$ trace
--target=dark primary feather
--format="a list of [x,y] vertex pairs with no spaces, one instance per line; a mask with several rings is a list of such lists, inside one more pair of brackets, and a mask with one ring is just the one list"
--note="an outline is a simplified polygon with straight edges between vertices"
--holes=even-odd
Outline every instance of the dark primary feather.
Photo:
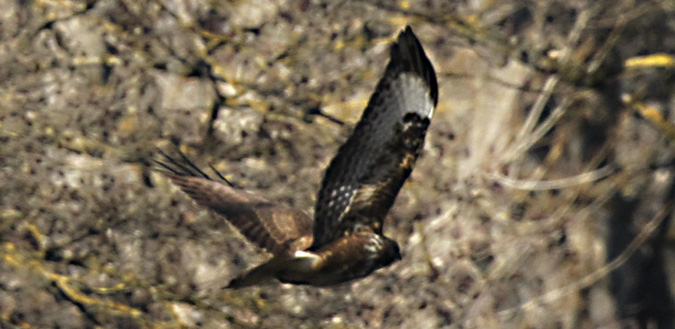
[[425,133],[437,103],[438,89],[435,72],[420,43],[408,26],[398,37],[397,41],[390,49],[390,60],[381,79],[352,135],[339,150],[326,171],[315,209],[314,241],[311,249],[315,250],[345,234],[359,228],[367,227],[377,233],[381,232],[382,221],[395,199],[400,188],[409,175],[424,141]]
[[[167,162],[154,161],[163,169],[158,169],[176,185],[199,204],[208,207],[224,217],[242,233],[248,240],[262,248],[276,255],[307,249],[312,242],[312,219],[305,213],[299,210],[270,202],[263,198],[242,190],[214,181],[182,154],[180,161],[171,157],[160,151]],[[214,170],[220,178],[229,184],[218,172]]]

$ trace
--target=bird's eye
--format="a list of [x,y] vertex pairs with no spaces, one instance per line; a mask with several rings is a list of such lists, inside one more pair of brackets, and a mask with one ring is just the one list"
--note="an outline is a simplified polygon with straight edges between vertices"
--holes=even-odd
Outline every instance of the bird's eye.
[[419,121],[421,120],[420,115],[414,112],[410,112],[404,115],[403,121],[404,123],[408,123],[414,120],[415,121]]

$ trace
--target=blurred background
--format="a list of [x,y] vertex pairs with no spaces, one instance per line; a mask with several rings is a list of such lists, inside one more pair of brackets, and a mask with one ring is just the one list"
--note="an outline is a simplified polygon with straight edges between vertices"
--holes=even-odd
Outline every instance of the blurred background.
[[[674,128],[675,5],[668,0],[422,1],[332,1],[192,0],[0,1],[0,328],[673,328],[675,268],[670,220],[673,213]],[[202,167],[214,166],[234,183],[267,198],[311,212],[323,171],[358,119],[386,65],[390,43],[406,24],[414,29],[436,69],[440,88],[439,106],[429,130],[424,151],[385,223],[384,233],[402,245],[403,260],[364,279],[326,289],[278,284],[239,290],[220,290],[236,275],[269,257],[249,244],[221,218],[198,206],[148,166],[159,150],[182,151]]]

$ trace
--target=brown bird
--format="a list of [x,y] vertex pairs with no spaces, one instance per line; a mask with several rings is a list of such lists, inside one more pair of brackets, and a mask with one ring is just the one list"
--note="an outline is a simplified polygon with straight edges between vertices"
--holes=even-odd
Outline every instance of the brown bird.
[[382,235],[382,224],[401,187],[411,172],[424,142],[425,134],[437,104],[438,90],[435,72],[420,43],[410,27],[405,28],[390,49],[390,60],[381,79],[352,135],[340,148],[326,171],[315,207],[314,220],[303,211],[277,204],[232,186],[224,177],[214,170],[223,183],[214,180],[196,166],[183,154],[178,161],[162,153],[167,162],[157,162],[166,176],[200,205],[206,206],[225,218],[251,242],[273,254],[273,258],[234,279],[227,287],[234,288],[250,286],[274,279],[287,283],[326,286],[364,277],[401,259],[400,249],[395,241]]

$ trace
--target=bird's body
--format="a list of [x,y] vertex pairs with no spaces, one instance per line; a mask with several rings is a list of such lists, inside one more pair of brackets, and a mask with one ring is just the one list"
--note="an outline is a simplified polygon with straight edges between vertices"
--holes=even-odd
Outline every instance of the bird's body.
[[[358,232],[335,241],[316,251],[310,251],[298,250],[288,257],[276,257],[250,271],[245,275],[231,282],[229,287],[244,287],[260,283],[269,279],[274,278],[285,283],[299,284],[317,286],[328,286],[337,284],[366,276],[374,270],[388,265],[395,261],[400,260],[400,253],[395,242],[373,232]],[[383,251],[389,252],[386,258],[380,256]]]
[[352,135],[340,148],[326,171],[317,200],[314,220],[302,211],[274,203],[252,194],[213,180],[183,156],[181,162],[163,154],[168,162],[157,162],[164,168],[163,173],[198,203],[213,210],[231,223],[251,242],[273,254],[271,259],[234,279],[228,287],[237,288],[260,284],[274,279],[287,283],[320,286],[329,286],[367,276],[374,271],[401,259],[399,247],[396,242],[382,235],[382,224],[402,185],[409,175],[424,143],[424,137],[437,103],[438,89],[434,70],[412,30],[408,26],[391,47],[389,63]]

